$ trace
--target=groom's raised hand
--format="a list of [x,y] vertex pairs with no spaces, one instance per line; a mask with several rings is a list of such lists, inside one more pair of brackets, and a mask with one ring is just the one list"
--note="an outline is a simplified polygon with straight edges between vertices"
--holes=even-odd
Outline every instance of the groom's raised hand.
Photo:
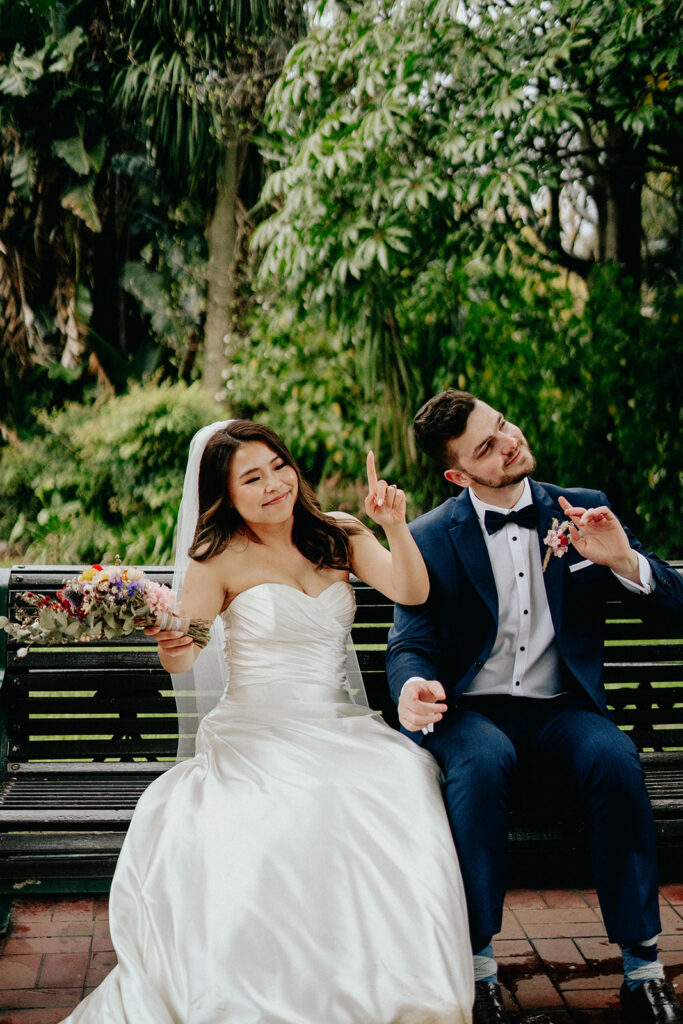
[[604,505],[594,508],[585,508],[571,505],[562,495],[558,501],[564,513],[573,524],[570,530],[570,539],[572,544],[584,557],[597,564],[606,566],[619,575],[635,582],[639,582],[639,566],[637,554],[631,547],[625,531],[618,518],[610,508]]
[[448,710],[446,704],[440,703],[446,699],[446,695],[443,685],[437,680],[410,679],[404,684],[399,698],[398,709],[399,720],[406,729],[413,732],[424,730],[442,719],[444,713]]
[[385,530],[393,526],[406,523],[406,502],[405,493],[394,485],[390,485],[384,480],[378,478],[373,451],[369,451],[366,462],[368,485],[368,494],[365,500],[365,510],[367,515]]

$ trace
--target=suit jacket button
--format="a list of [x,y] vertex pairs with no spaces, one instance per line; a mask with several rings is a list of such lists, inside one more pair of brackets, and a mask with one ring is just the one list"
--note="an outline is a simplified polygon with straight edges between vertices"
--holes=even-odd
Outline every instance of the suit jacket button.
[[478,658],[475,662],[475,667],[477,670],[481,669],[483,665],[483,661],[479,659]]

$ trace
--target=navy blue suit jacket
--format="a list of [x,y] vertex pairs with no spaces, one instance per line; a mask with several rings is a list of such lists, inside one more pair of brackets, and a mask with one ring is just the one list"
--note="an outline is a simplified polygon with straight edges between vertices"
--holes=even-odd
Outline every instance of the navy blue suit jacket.
[[[397,701],[404,682],[413,675],[440,680],[446,691],[449,708],[453,708],[458,694],[465,690],[491,653],[497,632],[498,598],[486,543],[467,490],[413,521],[410,528],[428,567],[431,588],[427,603],[414,607],[397,605],[387,651],[387,673],[393,698]],[[581,685],[599,710],[605,713],[605,691],[602,681],[605,602],[615,588],[625,591],[608,568],[591,564],[571,572],[571,566],[585,560],[571,545],[564,558],[552,556],[543,576],[563,670]],[[644,553],[639,542],[626,530],[633,548],[647,556],[652,568],[655,586],[652,595],[636,595],[638,615],[661,614],[683,621],[683,580],[676,570],[653,555]],[[563,488],[530,480],[532,495],[539,514],[538,535],[542,560],[546,554],[543,540],[554,519],[566,519],[557,499],[562,494],[576,506],[591,507],[609,504],[603,492],[576,488]],[[422,733],[409,733],[419,743]]]

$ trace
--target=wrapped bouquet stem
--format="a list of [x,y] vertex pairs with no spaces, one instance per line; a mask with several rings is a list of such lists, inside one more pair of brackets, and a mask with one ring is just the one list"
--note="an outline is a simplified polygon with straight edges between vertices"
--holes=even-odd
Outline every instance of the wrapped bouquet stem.
[[96,564],[76,578],[67,580],[54,597],[28,592],[21,597],[26,607],[18,610],[15,622],[0,616],[0,627],[14,639],[24,644],[18,653],[24,656],[32,644],[51,645],[108,639],[127,636],[138,630],[153,626],[185,633],[202,649],[208,642],[211,624],[208,620],[184,618],[175,612],[176,595],[168,586],[149,580],[140,568],[117,565],[106,567]]

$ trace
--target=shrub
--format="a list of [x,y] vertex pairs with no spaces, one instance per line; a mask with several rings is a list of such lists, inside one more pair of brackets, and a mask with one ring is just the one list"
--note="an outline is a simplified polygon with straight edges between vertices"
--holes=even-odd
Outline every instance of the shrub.
[[0,558],[38,563],[79,563],[113,559],[118,554],[127,562],[168,564],[172,559],[174,530],[189,443],[196,430],[212,420],[225,417],[219,406],[213,404],[198,385],[156,383],[132,386],[127,394],[86,404],[70,403],[58,412],[38,414],[39,432],[33,439],[3,449],[0,455],[0,485],[3,495],[0,522]]

